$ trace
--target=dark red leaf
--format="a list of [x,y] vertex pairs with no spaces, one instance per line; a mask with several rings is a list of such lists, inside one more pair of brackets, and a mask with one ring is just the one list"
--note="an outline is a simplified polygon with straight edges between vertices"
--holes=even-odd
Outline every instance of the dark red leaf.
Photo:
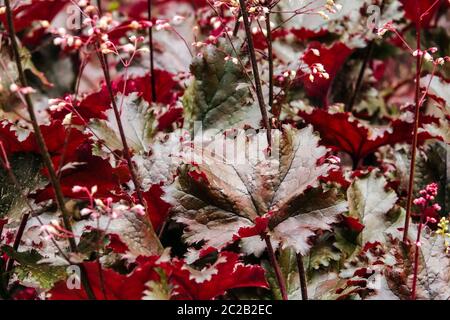
[[[87,194],[72,191],[73,186],[81,186],[89,188],[95,186],[99,187],[95,197],[102,199],[109,197],[117,200],[128,197],[122,193],[121,184],[129,181],[130,177],[125,163],[114,169],[108,161],[96,156],[92,155],[91,144],[85,143],[76,149],[74,156],[74,161],[82,164],[72,169],[63,170],[60,181],[63,193],[66,197],[74,199],[88,199]],[[49,186],[44,189],[36,193],[35,198],[39,202],[54,198],[53,188]]]
[[237,240],[242,238],[246,238],[258,235],[261,235],[266,232],[270,220],[268,216],[265,216],[261,217],[257,217],[254,222],[256,224],[252,227],[242,227],[238,230],[238,234],[234,236],[233,240]]
[[354,217],[343,216],[343,219],[346,226],[352,230],[358,233],[362,232],[362,231],[365,227],[364,225],[360,223],[358,219],[352,218]]
[[399,0],[403,5],[404,10],[406,18],[416,24],[419,19],[417,18],[422,16],[421,23],[421,27],[427,28],[431,26],[430,25],[435,15],[444,2],[440,0],[436,5],[432,6],[437,0],[418,0],[418,7],[417,4],[417,0]]
[[[83,264],[86,271],[89,282],[95,297],[99,300],[139,300],[142,298],[146,282],[156,278],[157,274],[153,271],[145,274],[146,281],[142,279],[142,271],[138,270],[129,276],[120,274],[110,269],[101,269],[101,278],[99,268],[97,262],[88,262]],[[67,285],[66,281],[60,281],[50,290],[50,300],[87,300],[88,297],[84,288],[76,289],[69,289]],[[100,279],[103,278],[103,286]]]
[[163,192],[162,188],[158,185],[153,185],[150,190],[144,193],[144,198],[146,202],[150,219],[155,230],[159,230],[168,217],[170,206],[169,204],[162,200]]
[[[319,131],[323,143],[334,150],[348,153],[356,163],[378,150],[382,146],[405,142],[407,143],[412,141],[413,124],[399,120],[391,120],[389,127],[391,129],[376,137],[370,139],[370,133],[369,126],[364,124],[349,113],[330,113],[321,109],[314,109],[311,113],[303,112],[299,114],[306,122],[312,124],[317,131]],[[421,116],[421,124],[435,122],[436,118]],[[431,137],[428,133],[423,132],[419,134],[419,141],[422,143]]]
[[307,29],[303,28],[299,28],[297,29],[293,28],[288,31],[293,34],[295,36],[297,40],[302,41],[309,40],[317,38],[324,36],[328,34],[328,31],[325,29],[321,29],[317,31]]
[[[15,2],[18,4],[13,10],[14,21],[14,25],[16,32],[20,32],[27,28],[31,26],[32,22],[37,21],[45,20],[46,21],[52,21],[59,12],[65,7],[69,0],[34,0],[25,2]],[[4,26],[7,26],[6,12],[0,15],[0,20]]]
[[[246,287],[259,287],[264,288],[268,287],[264,274],[264,270],[259,266],[250,266],[242,264],[239,260],[239,255],[231,252],[223,252],[218,255],[220,260],[215,266],[218,272],[212,275],[210,280],[197,282],[191,275],[183,260],[176,259],[161,262],[157,256],[138,258],[136,268],[128,275],[122,275],[110,269],[102,269],[103,286],[101,285],[98,265],[94,262],[84,263],[90,284],[97,299],[120,300],[140,300],[144,296],[144,291],[148,289],[146,285],[149,281],[160,281],[160,276],[157,271],[157,267],[165,273],[169,283],[173,288],[172,299],[185,299],[210,300],[225,293],[228,289]],[[68,289],[66,282],[61,280],[50,292],[52,300],[87,300],[87,295],[84,289]]]
[[118,235],[114,234],[110,234],[108,235],[109,239],[109,243],[107,246],[108,249],[111,249],[114,253],[123,254],[127,252],[128,250],[128,246],[124,243],[123,243]]
[[[77,113],[74,113],[73,120],[75,124],[85,125],[91,118],[102,119],[106,118],[104,112],[111,107],[111,103],[107,89],[104,84],[99,91],[88,95],[82,100],[76,108]],[[133,78],[126,80],[121,78],[112,82],[113,91],[115,95],[119,93],[129,94],[135,92],[146,101],[150,103],[154,102],[152,97],[151,88],[151,78],[149,73],[146,76]],[[158,98],[156,102],[166,105],[171,105],[176,101],[178,96],[182,94],[182,90],[179,87],[177,82],[173,80],[173,75],[166,71],[159,70],[155,70]],[[174,122],[180,119],[180,109],[176,107],[170,107],[168,111],[159,116],[161,130],[168,128]],[[63,111],[59,118],[65,117],[68,111]],[[82,118],[81,120],[78,116],[78,113]]]

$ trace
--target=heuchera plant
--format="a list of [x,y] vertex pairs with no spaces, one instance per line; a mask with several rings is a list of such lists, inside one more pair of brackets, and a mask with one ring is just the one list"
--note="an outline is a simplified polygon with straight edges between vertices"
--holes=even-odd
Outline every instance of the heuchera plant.
[[108,300],[211,299],[450,299],[449,190],[447,152],[450,141],[450,2],[446,0],[132,0],[0,0],[0,299],[26,300],[104,299]]

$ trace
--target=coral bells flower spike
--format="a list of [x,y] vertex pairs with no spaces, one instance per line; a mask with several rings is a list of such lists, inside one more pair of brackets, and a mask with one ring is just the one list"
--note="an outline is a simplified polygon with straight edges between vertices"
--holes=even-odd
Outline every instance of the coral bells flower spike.
[[[422,245],[421,239],[422,235],[422,231],[425,224],[433,219],[435,221],[435,217],[430,217],[430,209],[436,211],[440,211],[440,206],[432,203],[435,199],[438,193],[438,187],[437,183],[432,183],[427,185],[424,189],[420,190],[421,197],[415,199],[414,204],[419,207],[420,211],[420,218],[419,225],[417,233],[417,239],[415,242],[415,252],[414,261],[413,280],[411,294],[411,299],[415,300],[417,292],[417,286],[419,263],[419,252]],[[437,234],[446,236],[444,231],[445,225],[445,220],[441,220],[441,222],[438,226],[439,228]],[[448,248],[448,243],[445,241],[446,253]]]

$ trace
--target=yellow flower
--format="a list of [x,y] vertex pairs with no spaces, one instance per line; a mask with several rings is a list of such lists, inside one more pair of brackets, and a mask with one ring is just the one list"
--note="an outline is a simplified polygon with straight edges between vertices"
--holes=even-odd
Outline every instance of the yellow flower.
[[436,232],[436,234],[442,236],[444,239],[444,245],[446,248],[446,253],[449,254],[450,252],[450,244],[447,238],[450,238],[449,227],[450,222],[447,218],[443,217],[438,224],[438,228]]

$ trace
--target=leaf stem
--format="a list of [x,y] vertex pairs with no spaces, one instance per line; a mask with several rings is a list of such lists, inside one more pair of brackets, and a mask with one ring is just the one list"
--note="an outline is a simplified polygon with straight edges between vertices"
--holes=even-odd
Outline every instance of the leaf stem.
[[[149,43],[150,67],[151,79],[151,83],[152,101],[155,102],[157,101],[156,82],[155,72],[154,59],[154,54],[153,33],[153,26],[149,26],[148,30],[149,36]],[[147,0],[148,19],[151,23],[152,19],[152,0]]]
[[239,31],[240,25],[240,20],[242,16],[241,10],[239,10],[238,15],[236,19],[235,25],[233,31],[233,37],[236,37]]
[[97,6],[100,17],[101,16],[103,15],[102,1],[101,0],[97,0]]
[[416,34],[417,49],[416,66],[415,108],[414,121],[414,127],[412,145],[412,152],[410,166],[410,172],[408,186],[408,195],[407,200],[406,213],[403,236],[403,242],[406,243],[408,239],[409,224],[410,222],[414,190],[414,181],[416,162],[417,153],[418,137],[418,132],[420,117],[420,80],[422,59],[421,50],[421,16],[420,11],[419,0],[416,0],[417,11]]
[[300,285],[302,297],[303,300],[308,300],[308,296],[307,285],[305,269],[304,268],[303,257],[299,252],[297,255],[297,263],[299,274]]
[[352,112],[352,110],[357,99],[359,95],[359,93],[362,87],[364,75],[367,68],[368,63],[372,57],[375,45],[375,43],[373,39],[369,44],[366,50],[366,52],[363,63],[360,70],[354,90],[349,103],[347,104],[346,109],[347,112]]
[[[106,85],[111,102],[113,111],[115,116],[118,127],[121,140],[123,147],[123,153],[126,160],[130,175],[133,183],[135,187],[139,203],[146,208],[147,208],[146,204],[140,184],[137,177],[131,157],[131,153],[128,144],[122,122],[120,113],[114,95],[110,74],[105,55],[100,51],[100,47],[97,42],[96,48],[97,52],[101,65],[105,79]],[[150,232],[154,234],[154,238],[159,248],[162,248],[162,246],[149,219]]]
[[245,28],[248,46],[249,54],[253,70],[253,73],[255,81],[256,93],[263,121],[267,136],[268,144],[270,148],[272,140],[271,131],[271,127],[267,111],[264,100],[259,72],[257,62],[255,49],[251,29],[248,13],[246,9],[246,4],[245,0],[239,0],[240,4],[243,21]]
[[286,285],[282,274],[281,269],[277,260],[276,257],[273,247],[271,243],[269,235],[265,235],[264,238],[266,245],[270,263],[271,265],[274,270],[279,287],[281,294],[283,300],[288,300]]
[[[367,68],[369,62],[372,58],[375,47],[375,39],[372,39],[367,47],[366,52],[355,86],[354,90],[349,103],[346,106],[346,111],[348,112],[352,112],[352,110],[360,92],[362,85],[364,77],[365,72]],[[380,7],[380,14],[382,14],[385,4],[385,0],[383,0]]]
[[[82,60],[80,56],[81,53],[77,50],[71,55],[72,65],[72,69],[74,73],[74,80],[72,84],[72,91],[77,91],[82,72],[83,72]],[[76,31],[76,35],[79,37],[83,36],[82,35],[83,21],[84,15],[83,17],[83,12],[80,10],[79,14],[80,24]]]
[[[29,218],[30,217],[30,213],[26,213],[22,215],[22,217],[17,233],[16,233],[13,245],[14,252],[18,250]],[[9,258],[5,269],[6,273],[10,272],[12,270],[14,263],[14,259],[10,258]]]
[[412,300],[416,300],[416,293],[418,274],[419,261],[420,245],[421,236],[424,220],[425,215],[424,212],[426,210],[422,210],[421,215],[421,217],[417,233],[417,236],[415,246],[414,264],[413,273],[413,278],[412,289],[411,298]]
[[[24,96],[27,108],[33,128],[36,141],[38,146],[44,163],[49,174],[49,178],[54,190],[57,204],[62,214],[62,219],[66,230],[72,233],[69,214],[65,205],[64,195],[56,173],[46,144],[38,123],[33,103],[29,94],[25,92]],[[10,39],[19,77],[22,87],[28,87],[28,82],[25,75],[20,55],[19,47],[17,41],[12,12],[10,4],[10,0],[5,0],[5,2]],[[90,299],[95,299],[87,278],[85,273],[83,273],[81,278],[86,291]],[[75,253],[77,249],[76,243],[74,238],[70,236],[69,241],[70,250]]]
[[269,107],[271,108],[272,114],[275,114],[274,105],[274,65],[273,56],[272,35],[270,17],[270,12],[269,12],[265,14],[266,24],[266,31],[267,35],[266,37],[268,48],[268,52],[269,74]]
[[99,58],[104,75],[107,88],[109,96],[118,127],[121,140],[123,145],[123,149],[124,157],[127,162],[128,167],[131,177],[136,189],[138,199],[141,205],[144,205],[144,200],[141,189],[136,176],[131,158],[131,155],[121,119],[119,109],[116,102],[112,86],[110,74],[105,55],[100,52],[100,47],[98,44],[96,50],[97,48]]
[[[24,96],[28,111],[34,131],[36,140],[42,156],[44,163],[48,170],[50,180],[54,189],[57,203],[63,215],[64,224],[66,229],[71,232],[71,226],[69,222],[69,215],[65,207],[64,197],[54,168],[44,139],[38,123],[34,108],[33,103],[29,94],[25,92]],[[20,56],[19,49],[15,35],[15,31],[12,19],[12,13],[10,7],[10,0],[5,0],[5,4],[7,9],[7,15],[8,25],[10,32],[10,37],[13,51],[18,71],[19,77],[22,87],[28,87],[28,83],[25,76]],[[76,245],[73,238],[69,238],[71,249],[76,250]]]
[[106,289],[105,284],[103,271],[99,256],[98,258],[97,256],[96,262],[99,274],[100,285],[103,297],[104,300],[108,300],[106,292]]
[[1,243],[2,236],[3,232],[4,224],[3,222],[6,220],[0,219],[0,245]]

